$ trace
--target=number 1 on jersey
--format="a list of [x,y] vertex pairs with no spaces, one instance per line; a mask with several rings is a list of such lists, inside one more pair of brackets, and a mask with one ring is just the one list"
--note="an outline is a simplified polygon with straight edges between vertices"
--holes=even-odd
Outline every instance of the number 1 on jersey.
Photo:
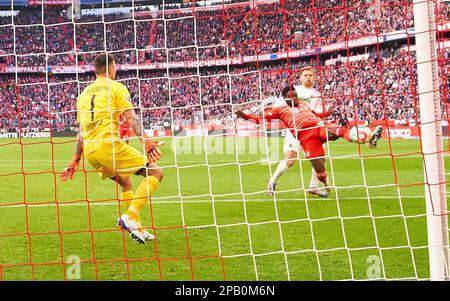
[[91,114],[91,121],[94,121],[94,103],[95,95],[93,95],[91,99],[91,106],[90,110]]

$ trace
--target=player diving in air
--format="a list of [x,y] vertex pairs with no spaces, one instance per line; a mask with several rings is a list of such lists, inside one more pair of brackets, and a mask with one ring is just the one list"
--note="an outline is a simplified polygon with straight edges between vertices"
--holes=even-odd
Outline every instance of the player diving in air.
[[258,122],[265,120],[270,121],[273,119],[279,119],[283,121],[291,132],[294,137],[297,137],[305,153],[305,156],[310,162],[317,175],[317,177],[325,186],[329,192],[329,188],[325,166],[325,153],[322,145],[327,141],[333,141],[342,138],[350,142],[355,142],[363,144],[368,142],[370,147],[376,147],[382,133],[382,127],[378,126],[370,135],[352,135],[353,131],[333,123],[325,124],[322,119],[315,115],[307,103],[298,98],[297,93],[291,86],[287,86],[282,90],[282,95],[286,102],[285,106],[271,107],[265,107],[263,116],[254,116],[248,115],[239,110],[235,112],[236,115],[248,120],[252,119]]
[[[307,103],[313,113],[317,116],[321,118],[329,116],[331,108],[330,106],[325,106],[321,98],[321,93],[314,88],[316,77],[314,69],[310,66],[300,69],[300,77],[301,85],[294,86],[298,98]],[[285,159],[279,162],[274,173],[269,180],[267,190],[269,195],[273,196],[278,179],[282,175],[298,161],[301,147],[298,139],[294,137],[290,130],[288,128],[285,132],[283,151],[285,155]],[[328,197],[328,191],[319,188],[319,182],[315,170],[312,168],[311,178],[308,193],[322,197]],[[273,106],[286,106],[284,99],[274,103]]]
[[[77,120],[80,126],[80,130],[72,162],[62,173],[60,177],[62,181],[73,179],[83,153],[88,162],[99,172],[103,179],[108,178],[118,183],[123,190],[120,199],[123,213],[118,220],[120,227],[129,232],[132,239],[140,243],[144,243],[148,240],[152,240],[156,237],[141,227],[140,212],[145,205],[149,197],[155,192],[163,178],[163,171],[154,163],[160,159],[161,153],[158,147],[163,144],[150,140],[142,129],[141,122],[135,113],[128,89],[121,83],[115,81],[116,73],[116,66],[114,57],[109,54],[100,54],[95,59],[95,65],[96,81],[87,86],[79,96],[77,100]],[[118,135],[119,119],[122,114],[136,134],[142,136],[141,140],[144,145],[147,156],[143,156],[139,151],[120,140]],[[130,177],[134,174],[145,178],[138,186],[134,194],[132,190],[132,183]]]

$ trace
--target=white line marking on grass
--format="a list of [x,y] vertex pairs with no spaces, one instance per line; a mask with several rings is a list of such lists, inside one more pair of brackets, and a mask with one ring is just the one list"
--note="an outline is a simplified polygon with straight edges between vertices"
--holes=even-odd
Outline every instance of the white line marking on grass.
[[[174,200],[170,201],[164,200],[152,200],[152,205],[161,204],[193,203],[211,203],[214,201],[210,199],[188,200]],[[90,201],[89,204],[91,206],[118,206],[118,201],[107,201],[103,202],[95,201]],[[215,203],[240,203],[244,201],[241,199],[224,199],[220,200],[214,200]],[[58,203],[59,206],[86,206],[88,202],[84,201],[73,203]],[[27,203],[28,206],[39,207],[45,207],[56,206],[56,203],[39,204]],[[335,201],[335,198],[313,198],[308,199],[309,202],[312,201],[322,202],[327,201]],[[304,201],[304,199],[282,198],[277,198],[277,201],[286,202]],[[273,204],[273,199],[246,199],[245,202],[272,202]],[[399,197],[393,196],[374,196],[369,199],[399,199]],[[26,204],[7,205],[3,205],[0,204],[0,208],[15,208],[24,207]],[[338,200],[365,200],[368,198],[360,197],[343,197]],[[425,196],[402,196],[401,199],[416,199],[425,198]]]
[[[52,163],[52,162],[56,165],[62,165],[69,164],[71,160],[24,160],[24,165],[37,166],[46,166]],[[232,162],[229,160],[211,160],[210,165],[215,165],[223,163],[232,164],[241,164],[262,163],[262,160],[252,160],[250,161],[246,160],[242,160],[238,162]],[[342,155],[331,157],[334,160],[362,160],[358,155],[350,154],[352,155]],[[14,160],[0,159],[1,165],[12,166],[22,166],[22,160]],[[399,154],[394,156],[395,159],[414,159],[423,158],[423,155],[409,155]],[[206,165],[206,162],[203,160],[188,160],[184,159],[179,162],[193,164]],[[380,159],[391,160],[391,157],[388,155],[383,154],[383,155],[371,157],[363,157],[364,160]],[[270,163],[275,164],[279,162],[279,160],[274,160]],[[182,168],[187,166],[184,164],[180,164],[178,167]],[[164,162],[164,159],[161,163],[165,164],[173,162],[172,161]],[[308,161],[304,158],[300,158],[300,161]],[[255,155],[253,154],[241,154],[242,156],[249,155]],[[177,157],[183,156],[186,154],[182,154]],[[161,165],[163,168],[168,166]],[[235,155],[233,154],[224,154],[227,155]],[[331,158],[326,157],[327,160]],[[266,165],[267,163],[265,160],[264,162]],[[172,159],[172,156],[168,157]],[[170,167],[174,167],[171,164]]]

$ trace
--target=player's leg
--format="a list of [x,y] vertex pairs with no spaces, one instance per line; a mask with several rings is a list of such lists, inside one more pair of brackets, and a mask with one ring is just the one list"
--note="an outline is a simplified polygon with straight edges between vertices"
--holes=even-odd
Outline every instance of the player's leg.
[[325,152],[323,147],[323,143],[322,139],[318,136],[313,136],[306,140],[302,140],[302,147],[304,148],[306,157],[310,162],[316,175],[317,179],[321,182],[326,186],[325,190],[326,194],[320,196],[326,197],[329,191],[326,172],[325,163],[326,162],[325,157]]
[[[317,173],[313,167],[311,170],[311,178],[308,190],[307,192],[310,194],[314,195],[318,195],[320,197],[327,197],[328,195],[328,191],[320,189],[319,186],[319,182],[320,182],[317,176]],[[326,165],[326,161],[324,158],[324,165]]]
[[[122,142],[117,142],[110,147],[106,147],[99,149],[92,153],[85,156],[89,163],[99,172],[103,179],[109,178],[117,181],[122,188],[123,193],[131,190],[131,181],[129,181],[129,176],[144,166],[145,166],[145,160],[141,153],[135,149]],[[136,241],[142,243],[146,242],[140,231],[139,219],[129,219],[124,212],[118,221],[119,225],[125,230],[129,232],[131,237]],[[131,193],[120,196],[123,198],[129,199]]]
[[312,166],[315,171],[320,182],[321,182],[326,186],[328,186],[328,181],[326,171],[325,162],[325,158],[313,158],[315,159],[311,159],[310,162]]
[[[145,157],[136,149],[122,142],[116,144],[113,158],[115,171],[120,176],[118,181],[123,181],[125,185],[125,189],[131,189],[131,187],[126,179],[133,174],[142,175],[146,176],[145,180],[138,185],[134,194],[128,191],[128,197],[133,196],[127,210],[119,217],[119,223],[121,227],[129,232],[131,237],[136,241],[143,244],[147,240],[145,236],[146,231],[142,229],[140,218],[140,212],[145,205],[148,199],[156,189],[162,179],[162,170],[154,164],[151,165],[147,164]],[[150,239],[154,239],[154,235],[148,234]],[[111,153],[105,155],[111,157]]]
[[274,173],[270,179],[269,180],[267,189],[269,196],[273,196],[274,193],[276,188],[277,181],[281,175],[285,173],[289,168],[293,166],[298,159],[298,153],[294,150],[287,150],[285,153],[285,159],[279,162]]
[[363,144],[368,142],[369,147],[373,148],[377,146],[377,141],[381,138],[382,132],[382,126],[377,126],[371,133],[368,127],[364,127],[358,128],[356,126],[349,130],[348,128],[336,125],[337,124],[330,124],[326,128],[321,129],[321,135],[322,139],[326,139],[328,134],[328,140],[332,141],[337,139],[342,138],[350,142],[355,142]]
[[[321,128],[312,128],[301,131],[303,132],[300,135],[300,144],[304,151],[305,157],[309,159],[319,157],[324,157],[325,153],[323,145],[323,141],[318,137],[321,131]],[[328,190],[319,188],[319,181],[316,170],[312,168],[310,184],[307,191],[310,194],[317,195],[321,197],[328,197]]]
[[299,159],[298,155],[300,154],[301,148],[299,141],[288,131],[284,139],[283,152],[285,156],[284,160],[280,161],[277,166],[275,171],[271,178],[269,178],[267,189],[268,194],[271,196],[274,194],[277,182],[280,176],[284,174],[288,169],[295,165],[295,162]]
[[[314,168],[312,168],[311,173],[311,177],[310,184],[308,189],[308,193],[310,194],[317,195],[321,197],[326,197],[328,196],[328,192],[324,190],[318,188],[319,186],[319,180],[317,176],[317,174]],[[315,128],[317,129],[312,129],[308,132],[320,132],[320,128]],[[322,148],[324,147],[322,144]]]
[[138,186],[135,193],[135,197],[129,207],[126,213],[133,219],[137,219],[142,209],[145,205],[147,201],[156,190],[159,186],[163,178],[163,170],[154,163],[150,164],[147,164],[147,168],[142,168],[134,174],[145,177],[144,179]]
[[[127,210],[124,217],[126,219],[136,220],[139,224],[141,226],[140,217],[140,213],[147,202],[151,196],[156,190],[160,184],[163,178],[163,170],[158,167],[155,163],[147,164],[147,168],[143,168],[134,174],[146,177],[138,186],[134,195],[133,200]],[[142,238],[146,241],[155,239],[155,236],[147,231],[146,229],[141,227],[140,231],[142,235]]]
[[[121,176],[117,175],[116,177],[110,179],[116,182],[121,186],[122,190],[121,196],[120,197],[121,211],[121,215],[127,212],[129,207],[134,199],[134,193],[132,189],[132,184],[131,180],[129,176]],[[137,220],[138,224],[141,225],[141,221],[139,216],[138,215]],[[119,219],[117,222],[119,226]]]
[[342,138],[348,141],[352,142],[350,138],[350,134],[348,128],[332,123],[330,124],[329,124],[325,127],[320,128],[319,135],[323,142],[330,141],[334,141],[340,138]]
[[[117,175],[114,177],[110,179],[116,182],[121,186],[122,190],[122,192],[119,200],[120,202],[121,208],[120,215],[127,212],[129,207],[131,204],[134,198],[134,193],[132,189],[132,184],[131,180],[129,176],[121,176]],[[141,224],[140,217],[138,215],[137,222],[140,226]],[[117,221],[117,224],[119,227],[120,223],[120,216]]]
[[382,126],[378,125],[372,133],[371,138],[369,142],[369,147],[371,148],[375,148],[377,145],[378,140],[382,137],[382,133],[383,129]]
[[121,176],[117,175],[116,177],[110,179],[116,182],[121,186],[122,190],[121,197],[120,195],[121,211],[122,213],[126,212],[131,203],[134,198],[134,193],[132,189],[132,184],[131,180],[129,176]]
[[[275,191],[278,178],[294,165],[297,160],[298,162],[298,155],[297,151],[293,150],[288,150],[285,155],[285,159],[280,162],[277,167],[273,175],[269,180],[267,190],[270,196],[274,196],[273,195]],[[311,179],[309,184],[308,193],[311,194],[317,195],[321,197],[327,197],[328,193],[319,188],[319,181],[316,173],[314,169],[312,169]]]

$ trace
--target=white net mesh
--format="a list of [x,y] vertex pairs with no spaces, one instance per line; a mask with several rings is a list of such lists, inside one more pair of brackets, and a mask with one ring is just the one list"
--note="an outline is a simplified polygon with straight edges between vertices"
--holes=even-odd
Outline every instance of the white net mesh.
[[[5,166],[0,173],[12,198],[0,197],[0,209],[20,225],[16,228],[5,225],[0,240],[6,247],[0,250],[0,279],[68,279],[69,256],[79,256],[83,279],[242,280],[328,280],[429,279],[428,250],[422,150],[419,127],[412,1],[269,1],[199,1],[191,3],[137,1],[122,3],[71,1],[53,6],[37,1],[30,6],[0,4],[0,90],[1,136],[12,140],[0,144],[0,153]],[[119,188],[106,181],[100,182],[94,169],[85,161],[73,183],[63,185],[55,179],[70,157],[73,138],[63,138],[77,130],[75,99],[95,77],[92,64],[96,55],[107,51],[115,56],[118,68],[117,79],[130,89],[133,103],[147,133],[167,142],[159,165],[164,171],[164,180],[141,215],[143,226],[157,235],[158,240],[145,246],[135,245],[113,224],[119,212]],[[314,86],[323,101],[334,105],[334,112],[325,120],[352,126],[370,121],[373,126],[382,125],[385,133],[376,150],[342,140],[326,143],[326,163],[331,191],[326,199],[310,194],[311,165],[300,149],[293,165],[279,178],[274,196],[267,196],[268,179],[274,176],[278,164],[284,160],[285,128],[281,122],[265,122],[260,125],[238,118],[232,113],[239,109],[254,115],[260,114],[264,106],[279,99],[282,88],[290,83],[300,85],[300,68],[312,65],[317,75]],[[441,74],[441,99],[445,133],[447,114],[447,43],[448,1],[435,2],[438,14],[439,67]],[[138,137],[131,137],[131,145],[142,150]],[[25,246],[24,256],[15,254]],[[26,140],[34,135],[41,140]]]

